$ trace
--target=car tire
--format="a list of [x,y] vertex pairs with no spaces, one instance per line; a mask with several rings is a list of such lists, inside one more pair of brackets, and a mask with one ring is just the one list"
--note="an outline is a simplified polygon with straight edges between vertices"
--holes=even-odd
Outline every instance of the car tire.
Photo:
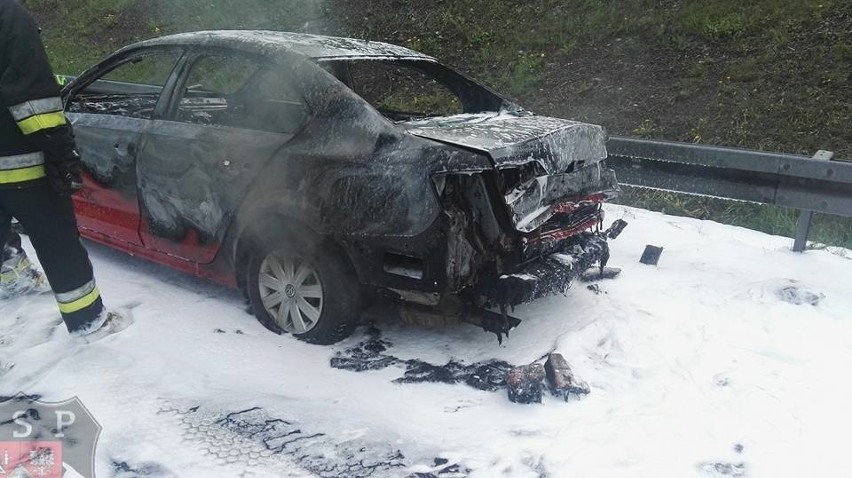
[[247,276],[245,282],[252,312],[265,327],[278,334],[290,333],[299,339],[309,343],[327,345],[335,343],[351,335],[358,322],[361,305],[360,285],[345,256],[314,235],[274,234],[267,233],[255,237],[248,256]]

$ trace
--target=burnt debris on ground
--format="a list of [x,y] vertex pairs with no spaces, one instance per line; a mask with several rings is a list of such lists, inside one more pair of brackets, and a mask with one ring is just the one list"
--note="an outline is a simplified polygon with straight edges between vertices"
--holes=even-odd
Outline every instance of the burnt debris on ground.
[[616,278],[623,271],[619,268],[613,267],[594,267],[589,269],[581,275],[580,280],[583,282],[593,282],[601,280],[612,279]]
[[704,463],[699,465],[699,469],[707,476],[714,477],[743,477],[747,476],[747,469],[744,463],[729,463],[717,462],[715,463]]
[[462,468],[459,464],[451,464],[446,458],[435,458],[433,471],[424,473],[420,472],[414,473],[405,478],[460,478],[468,476],[472,470],[466,468]]
[[548,354],[546,366],[536,363],[516,367],[504,361],[494,359],[468,364],[452,360],[440,366],[417,359],[403,360],[387,353],[392,343],[382,338],[380,330],[374,327],[367,329],[367,337],[356,345],[338,352],[330,359],[330,365],[334,368],[358,372],[384,369],[393,366],[404,368],[402,376],[393,380],[394,383],[420,383],[425,382],[467,385],[478,390],[491,391],[507,390],[510,400],[516,403],[540,403],[545,386],[554,396],[565,399],[583,396],[591,392],[588,384],[576,378],[566,360],[559,354]]
[[171,474],[167,469],[160,464],[147,462],[138,464],[132,464],[125,461],[121,461],[114,459],[112,461],[113,476],[116,478],[128,478],[155,477],[170,476]]
[[640,259],[640,263],[647,265],[657,265],[659,261],[661,255],[663,251],[663,247],[650,245],[646,245],[646,246]]
[[[215,330],[214,328],[214,333],[220,334],[224,334],[231,333],[231,332],[225,330],[220,328],[216,328]],[[239,335],[244,335],[244,332],[240,329],[235,329],[232,333],[233,333]]]
[[825,299],[825,295],[819,292],[797,284],[797,281],[789,281],[790,285],[784,286],[777,290],[777,294],[780,300],[795,305],[801,305],[808,304],[813,306],[817,306],[821,300]]
[[542,383],[545,377],[545,372],[544,368],[541,364],[535,363],[533,364],[520,366],[513,369],[509,372],[507,377],[508,397],[511,402],[523,404],[538,403],[542,402]]
[[565,358],[561,354],[553,353],[548,355],[547,360],[544,365],[544,369],[546,376],[548,385],[552,394],[567,400],[571,397],[582,396],[590,393],[590,387],[586,382],[577,379],[573,371]]
[[417,359],[404,360],[385,353],[393,344],[382,338],[380,329],[372,327],[367,330],[367,337],[360,343],[335,354],[329,364],[334,368],[357,372],[384,369],[395,365],[404,368],[403,376],[394,380],[395,383],[414,383],[429,382],[453,384],[462,383],[482,391],[496,391],[506,387],[506,373],[514,366],[502,360],[491,360],[469,364],[463,364],[452,360],[442,365],[436,365]]

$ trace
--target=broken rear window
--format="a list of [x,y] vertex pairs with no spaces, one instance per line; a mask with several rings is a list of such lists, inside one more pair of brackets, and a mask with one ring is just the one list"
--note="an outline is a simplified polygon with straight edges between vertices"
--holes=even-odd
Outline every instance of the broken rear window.
[[352,61],[349,68],[353,90],[383,114],[393,120],[404,120],[414,117],[445,116],[462,113],[463,109],[459,98],[435,79],[416,69],[404,65],[371,61]]
[[405,121],[418,118],[442,116],[489,111],[499,111],[506,101],[497,95],[451,70],[435,62],[415,60],[352,60],[323,62],[323,67],[349,86],[355,92],[385,116],[394,121]]

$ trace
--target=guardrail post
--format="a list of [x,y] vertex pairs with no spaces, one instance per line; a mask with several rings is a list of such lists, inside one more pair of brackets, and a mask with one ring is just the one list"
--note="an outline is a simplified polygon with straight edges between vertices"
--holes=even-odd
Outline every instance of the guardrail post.
[[[798,221],[797,230],[792,250],[795,252],[805,252],[807,241],[812,223],[813,211],[807,210],[802,210]],[[813,160],[829,161],[833,159],[834,153],[830,151],[820,150],[813,156]]]

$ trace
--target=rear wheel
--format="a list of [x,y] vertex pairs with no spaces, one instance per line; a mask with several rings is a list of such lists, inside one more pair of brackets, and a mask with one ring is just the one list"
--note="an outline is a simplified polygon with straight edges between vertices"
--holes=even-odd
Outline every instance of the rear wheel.
[[268,235],[257,242],[249,256],[246,285],[253,312],[260,322],[269,329],[280,334],[289,333],[304,341],[317,344],[332,344],[349,336],[357,324],[361,301],[359,284],[343,256],[313,236],[296,238],[283,235]]

